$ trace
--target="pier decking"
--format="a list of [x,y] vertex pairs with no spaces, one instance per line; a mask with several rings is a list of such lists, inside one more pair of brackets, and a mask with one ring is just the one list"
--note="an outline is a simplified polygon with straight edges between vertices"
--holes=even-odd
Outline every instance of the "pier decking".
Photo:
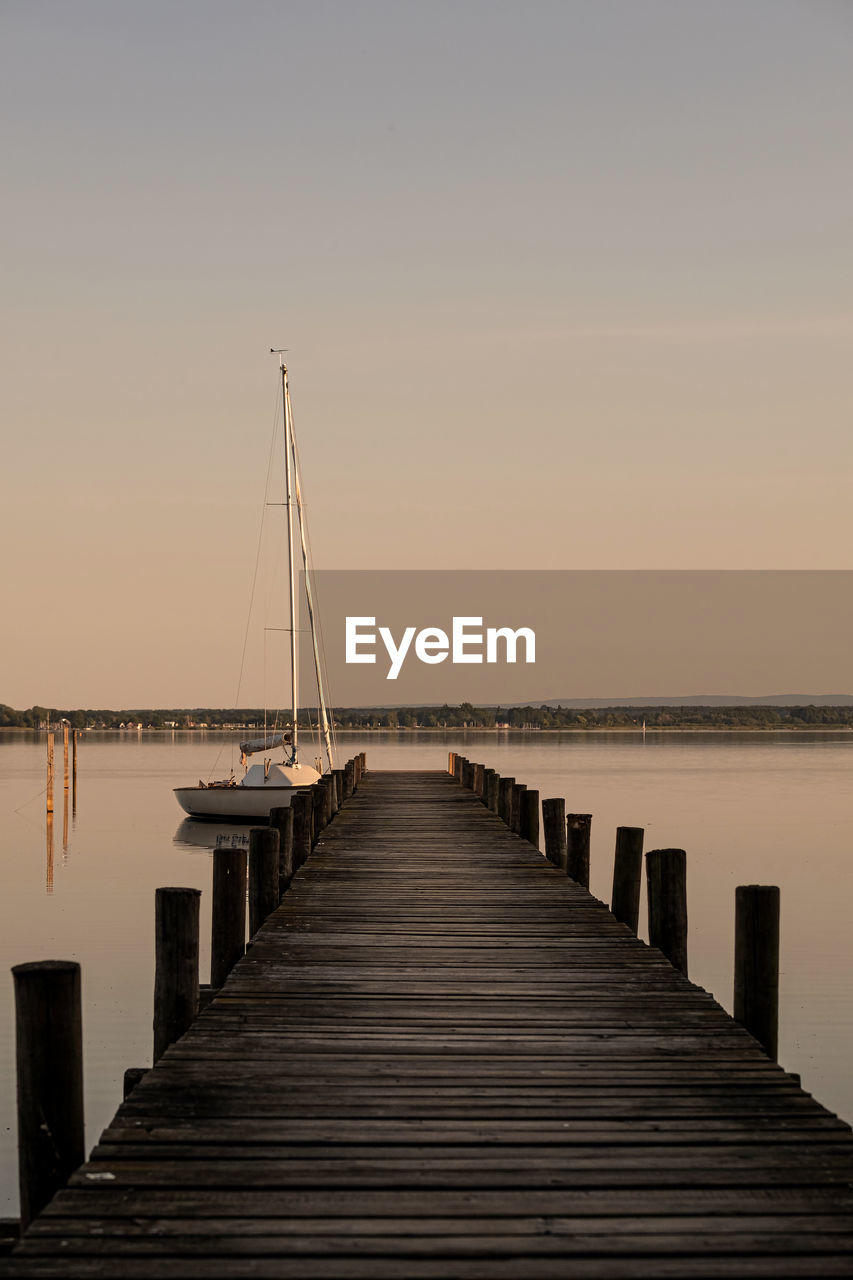
[[808,1276],[853,1274],[853,1141],[850,1130],[803,1092],[707,994],[694,986],[445,773],[370,772],[330,826],[214,1002],[133,1091],[85,1164],[34,1223],[2,1274],[17,1277],[469,1277]]

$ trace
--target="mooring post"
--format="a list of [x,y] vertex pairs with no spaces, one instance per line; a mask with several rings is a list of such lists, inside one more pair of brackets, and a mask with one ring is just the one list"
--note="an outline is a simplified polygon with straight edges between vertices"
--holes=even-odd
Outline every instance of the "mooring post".
[[247,853],[245,849],[233,848],[218,848],[214,850],[213,867],[211,970],[211,985],[216,991],[222,986],[231,970],[245,952],[247,876]]
[[567,832],[565,802],[564,798],[547,798],[542,800],[542,814],[544,833],[545,856],[554,865],[565,870],[567,858]]
[[306,862],[312,848],[312,834],[313,800],[310,792],[301,792],[292,798],[291,805],[294,814],[293,821],[293,842],[292,847],[293,869],[294,874]]
[[515,834],[520,834],[521,830],[521,798],[527,788],[525,783],[514,782],[512,792],[512,807],[510,827]]
[[279,844],[278,849],[278,890],[279,902],[289,886],[294,871],[293,857],[294,813],[292,806],[274,807],[270,813],[270,827],[275,829],[278,833]]
[[344,774],[343,783],[343,797],[345,801],[352,797],[354,790],[354,765],[352,759],[346,762],[343,773]]
[[476,763],[474,766],[473,780],[472,789],[475,795],[482,799],[484,791],[484,773],[485,771],[483,763]]
[[736,887],[734,994],[734,1016],[760,1043],[769,1057],[775,1061],[778,1054],[778,1018],[780,919],[780,889],[776,886],[748,885]]
[[357,755],[353,758],[354,770],[354,791],[357,791],[360,785],[362,769],[361,766],[361,755]]
[[485,807],[490,808],[491,806],[490,800],[494,781],[495,773],[494,769],[484,767],[483,772],[482,801]]
[[25,1230],[84,1159],[82,1020],[80,966],[76,962],[46,961],[19,965],[12,969],[15,996],[16,1026],[17,1098],[21,1230]]
[[249,837],[249,937],[253,938],[269,915],[276,909],[279,901],[279,833],[274,826],[250,829]]
[[201,891],[194,888],[163,887],[155,890],[155,971],[153,1037],[153,1062],[157,1062],[167,1048],[185,1032],[198,1015],[199,997],[199,914]]
[[583,887],[589,889],[590,871],[590,839],[592,814],[568,814],[566,825],[566,866],[567,876]]
[[335,783],[337,810],[341,808],[344,802],[344,769],[336,768],[333,772]]
[[537,789],[525,789],[521,796],[520,835],[538,850],[539,846],[540,819],[539,808],[540,797]]
[[644,828],[622,826],[617,828],[614,861],[613,886],[610,910],[616,919],[626,924],[636,936],[638,931],[644,833]]
[[457,753],[454,758],[454,775],[457,781],[461,784],[463,780],[463,775],[464,757]]
[[313,819],[312,849],[315,846],[326,824],[325,816],[326,808],[326,792],[321,780],[312,787],[311,792]]
[[498,805],[498,814],[507,826],[511,827],[512,817],[512,797],[515,781],[514,777],[507,777],[501,776],[499,782]]
[[455,752],[451,751],[448,754],[448,773],[452,775],[454,774],[455,762]]
[[54,810],[54,736],[53,732],[48,732],[47,737],[47,765],[46,788],[46,810],[48,814],[52,814]]
[[339,807],[337,777],[334,771],[327,774],[325,780],[329,795],[329,802],[328,806],[330,820],[336,816]]
[[680,849],[662,849],[647,852],[646,860],[649,936],[650,945],[657,947],[684,976],[688,976],[687,936],[686,853]]
[[141,1080],[150,1068],[127,1068],[124,1073],[123,1078],[122,1100],[126,1101],[135,1087]]
[[490,770],[486,778],[486,787],[485,802],[490,811],[496,814],[498,813],[499,799],[499,792],[501,775],[496,770]]

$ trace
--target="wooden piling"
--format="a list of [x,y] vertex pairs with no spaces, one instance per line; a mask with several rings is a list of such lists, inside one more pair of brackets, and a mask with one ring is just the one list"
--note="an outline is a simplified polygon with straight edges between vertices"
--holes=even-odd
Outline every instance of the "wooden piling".
[[270,827],[277,831],[279,843],[278,848],[278,889],[279,901],[290,885],[294,870],[293,861],[294,816],[293,809],[291,805],[283,807],[274,807],[270,813]]
[[223,985],[230,971],[245,952],[247,878],[247,854],[245,849],[231,848],[218,848],[214,850],[213,863],[211,986],[217,990]]
[[568,814],[566,825],[566,869],[568,877],[585,888],[589,888],[590,868],[590,839],[592,814]]
[[513,787],[516,780],[512,777],[507,777],[501,776],[499,781],[498,802],[498,815],[505,822],[507,826],[511,826],[512,818],[512,799]]
[[547,798],[542,800],[542,814],[544,833],[545,856],[552,864],[565,870],[567,859],[567,833],[565,803],[564,798]]
[[48,814],[52,814],[54,810],[54,735],[51,731],[47,733],[47,767],[46,790],[46,809]]
[[269,915],[275,910],[279,902],[279,836],[277,828],[268,826],[251,829],[249,835],[249,937],[253,938]]
[[484,765],[480,763],[475,763],[473,767],[472,789],[475,795],[482,799],[484,790]]
[[521,803],[520,820],[520,835],[530,843],[538,850],[539,846],[540,820],[539,808],[540,800],[539,791],[534,789],[525,789],[520,798]]
[[200,891],[194,888],[164,887],[155,891],[155,974],[153,1031],[154,1035],[153,1058],[155,1064],[168,1047],[186,1031],[198,1014],[199,970],[199,927]]
[[63,785],[66,792],[69,790],[69,726],[67,722],[63,722]]
[[662,849],[650,851],[646,854],[649,944],[658,948],[686,978],[688,974],[687,939],[686,852],[680,849]]
[[140,1068],[127,1068],[124,1073],[123,1078],[122,1100],[126,1102],[133,1090],[145,1075],[150,1068]]
[[313,831],[311,847],[313,848],[326,824],[326,792],[321,780],[311,788],[310,794],[312,802]]
[[336,798],[336,803],[338,811],[342,807],[344,800],[344,769],[337,768],[332,772],[335,780]]
[[512,807],[510,829],[516,834],[521,834],[521,798],[527,788],[525,783],[514,782],[512,792]]
[[329,791],[329,800],[330,820],[337,814],[339,806],[338,793],[338,781],[335,771],[331,771],[326,777],[326,784]]
[[455,759],[456,753],[451,750],[448,754],[448,770],[447,770],[450,775],[454,775],[455,765]]
[[487,806],[491,812],[497,814],[499,810],[499,795],[501,776],[497,771],[494,770],[488,782],[487,801]]
[[495,771],[491,768],[484,768],[483,773],[483,785],[482,800],[485,807],[492,809],[496,807],[496,803],[497,787],[495,781]]
[[344,769],[344,784],[343,795],[344,801],[348,800],[353,795],[354,789],[354,764],[352,760],[346,762]]
[[21,1227],[24,1231],[84,1159],[84,1136],[81,985],[80,966],[76,962],[43,961],[13,967],[16,1019],[17,1099]]
[[736,887],[734,994],[734,1017],[757,1039],[771,1059],[777,1060],[778,1046],[779,945],[780,941],[780,891],[777,886],[747,885]]
[[617,828],[614,861],[613,886],[610,911],[619,920],[627,925],[636,936],[638,930],[642,872],[642,861],[644,834],[644,828],[622,826]]
[[293,821],[293,839],[292,844],[293,870],[294,874],[306,861],[311,852],[313,832],[312,830],[313,800],[310,792],[301,792],[292,798],[291,805],[294,814]]

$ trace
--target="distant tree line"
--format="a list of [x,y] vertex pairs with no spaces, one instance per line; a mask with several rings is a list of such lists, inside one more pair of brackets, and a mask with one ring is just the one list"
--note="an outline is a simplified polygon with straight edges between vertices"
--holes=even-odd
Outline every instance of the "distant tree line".
[[[334,713],[335,726],[345,729],[388,729],[499,728],[544,730],[567,729],[580,730],[640,728],[644,722],[648,728],[729,728],[774,729],[821,727],[853,727],[853,706],[791,706],[741,705],[733,707],[679,706],[582,708],[539,706],[477,707],[466,701],[458,706],[336,709]],[[35,706],[21,712],[0,703],[0,728],[40,729],[67,720],[72,728],[113,729],[142,728],[169,729],[255,730],[264,728],[265,716],[261,709],[217,709],[209,708],[104,710],[100,709],[51,709]],[[307,709],[300,718],[300,724],[316,724],[317,712]],[[278,724],[286,723],[286,715],[278,714]],[[266,725],[272,725],[273,717],[267,712]]]

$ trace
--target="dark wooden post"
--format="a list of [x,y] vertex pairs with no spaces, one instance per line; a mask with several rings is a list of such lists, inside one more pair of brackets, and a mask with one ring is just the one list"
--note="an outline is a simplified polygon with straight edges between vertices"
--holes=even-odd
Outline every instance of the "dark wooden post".
[[568,814],[567,819],[566,868],[568,877],[584,887],[589,889],[590,867],[590,839],[592,814]]
[[354,794],[354,764],[352,760],[346,762],[344,769],[344,801],[348,800]]
[[526,789],[526,784],[516,782],[513,784],[512,795],[511,830],[516,834],[520,834],[521,830],[521,798]]
[[473,767],[473,776],[472,789],[475,795],[482,799],[484,788],[484,765],[480,763],[476,763]]
[[734,998],[734,1016],[760,1043],[769,1057],[776,1061],[778,1052],[778,1011],[780,920],[780,889],[775,886],[748,885],[736,887]]
[[545,856],[552,864],[565,870],[567,857],[567,833],[565,803],[564,798],[547,798],[542,800],[542,812],[544,832]]
[[511,826],[512,816],[512,799],[513,787],[516,780],[512,777],[507,777],[501,776],[499,784],[498,803],[498,813],[502,820],[509,826]]
[[534,789],[525,789],[521,796],[520,835],[538,850],[539,846],[539,832],[540,828],[539,815],[539,791]]
[[326,785],[329,791],[329,797],[330,821],[337,813],[339,808],[337,778],[333,770],[326,777]]
[[321,780],[312,787],[311,792],[313,819],[313,827],[312,848],[315,846],[325,826],[326,792]]
[[344,800],[344,769],[337,768],[333,772],[335,782],[337,806],[338,810],[342,807]]
[[636,936],[638,931],[644,833],[644,828],[622,826],[617,828],[615,853],[611,910],[616,919],[626,924]]
[[155,970],[153,1030],[154,1034],[153,1059],[156,1063],[168,1047],[186,1031],[198,1015],[199,993],[199,907],[201,894],[199,889],[166,887],[155,891]]
[[686,852],[680,849],[650,850],[646,855],[647,889],[650,945],[658,947],[674,966],[688,976],[687,945]]
[[250,829],[249,862],[249,937],[253,938],[267,918],[276,908],[279,901],[279,837],[277,828],[269,826]]
[[280,900],[289,886],[294,871],[293,856],[294,812],[292,806],[273,808],[270,813],[270,826],[278,832],[279,842],[278,865],[278,892]]
[[455,770],[454,775],[459,783],[462,784],[465,759],[462,755],[456,754],[454,762],[454,766]]
[[292,798],[291,803],[294,812],[293,847],[293,869],[294,873],[306,862],[311,850],[312,842],[312,830],[313,800],[310,792],[301,792]]
[[497,814],[498,808],[500,781],[500,775],[497,771],[489,770],[486,777],[486,787],[485,802],[490,811]]
[[145,1075],[150,1068],[127,1068],[124,1073],[123,1078],[122,1100],[126,1101],[136,1086]]
[[245,849],[219,848],[214,850],[213,869],[211,972],[211,986],[216,990],[222,986],[232,968],[245,952],[247,875],[247,854]]
[[22,1231],[26,1228],[84,1160],[82,1026],[80,966],[76,962],[46,961],[15,966],[12,970],[15,992],[19,1173]]

